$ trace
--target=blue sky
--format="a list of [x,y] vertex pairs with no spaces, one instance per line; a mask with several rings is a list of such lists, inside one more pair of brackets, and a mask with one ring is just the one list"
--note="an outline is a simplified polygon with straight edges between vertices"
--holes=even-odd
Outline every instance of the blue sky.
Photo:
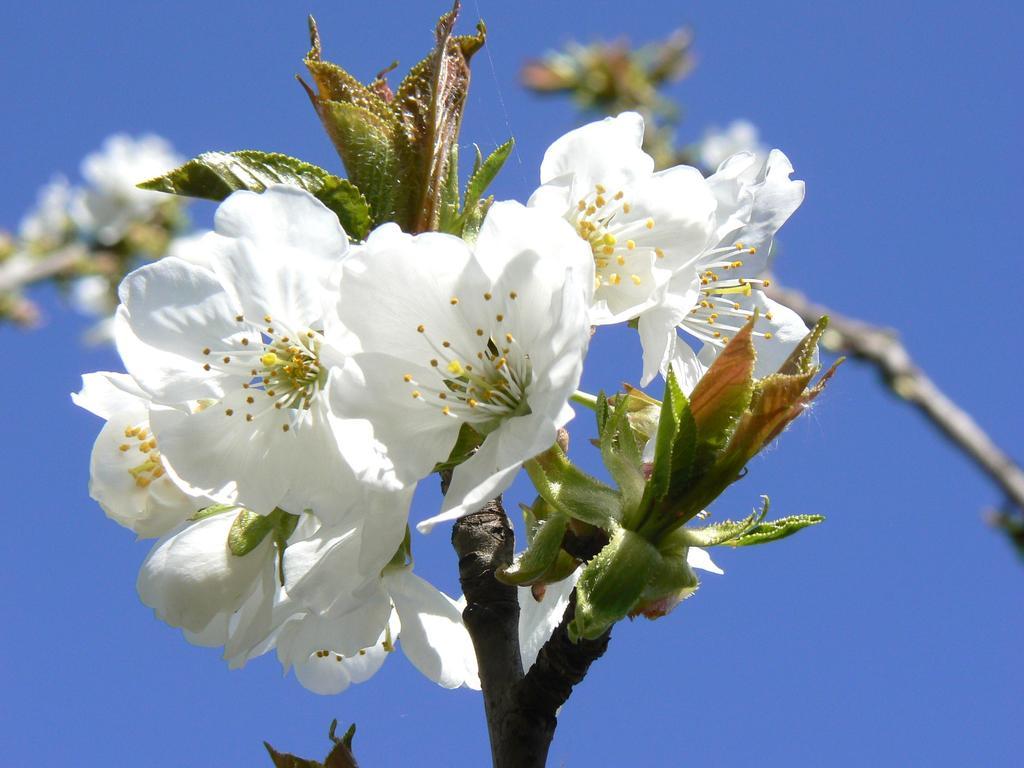
[[[774,546],[718,553],[725,577],[708,575],[698,595],[665,620],[618,625],[610,649],[563,710],[551,765],[996,765],[1013,761],[1021,714],[1024,566],[981,518],[1001,498],[931,427],[880,389],[871,370],[849,363],[823,397],[714,509],[720,516],[741,515],[767,492],[778,514],[825,513],[828,523]],[[541,153],[576,120],[567,102],[532,98],[516,85],[521,61],[569,41],[624,36],[643,42],[685,23],[695,30],[698,70],[670,93],[686,107],[680,140],[694,140],[707,125],[746,116],[789,155],[808,188],[807,201],[784,229],[781,278],[842,311],[900,329],[919,363],[1009,451],[1022,459],[1020,300],[1024,271],[1015,240],[1024,175],[1018,144],[1024,122],[1019,77],[1013,76],[1024,14],[1010,2],[733,3],[468,1],[463,28],[482,14],[492,35],[478,60],[462,141],[491,147],[514,134],[519,148],[493,191],[523,200],[535,186]],[[100,422],[69,403],[81,372],[118,366],[112,350],[83,348],[76,339],[87,324],[43,290],[47,325],[31,333],[0,328],[5,357],[3,463],[5,524],[0,549],[5,627],[0,638],[0,724],[6,765],[266,765],[260,741],[314,757],[324,749],[330,719],[358,722],[357,753],[364,765],[481,765],[487,753],[478,695],[435,688],[397,654],[372,681],[331,699],[308,694],[269,657],[230,673],[212,650],[191,647],[137,601],[133,580],[148,547],[106,519],[87,494],[88,455]],[[253,148],[286,152],[333,169],[339,164],[294,78],[306,48],[305,13],[318,16],[326,54],[366,80],[396,58],[408,67],[426,51],[441,3],[180,3],[75,4],[41,0],[0,9],[4,150],[0,226],[13,228],[51,172],[75,173],[79,160],[113,131],[162,133],[184,153]],[[592,390],[638,376],[638,346],[628,335],[599,334],[588,361],[585,385]],[[415,542],[420,571],[454,590],[455,560],[443,529]],[[438,492],[426,488],[414,515],[428,516]],[[197,220],[209,218],[211,207],[195,206]],[[581,413],[580,439],[591,426]]]

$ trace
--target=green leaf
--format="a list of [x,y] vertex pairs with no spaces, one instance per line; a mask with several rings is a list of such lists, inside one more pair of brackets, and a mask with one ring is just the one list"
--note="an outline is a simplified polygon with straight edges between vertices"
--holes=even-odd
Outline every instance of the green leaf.
[[510,139],[495,149],[487,158],[475,168],[467,183],[465,194],[465,207],[469,208],[481,200],[488,188],[500,171],[514,147],[514,139]]
[[[486,29],[479,22],[475,36],[453,35],[459,4],[441,17],[436,28],[434,50],[412,68],[393,94],[381,77],[366,87],[338,66],[322,60],[320,38],[315,23],[311,20],[311,49],[305,60],[317,88],[304,86],[353,183],[363,192],[369,203],[374,224],[394,220],[405,232],[416,233],[437,230],[443,220],[447,190],[456,171],[452,166],[470,79],[469,59],[484,44]],[[478,206],[466,206],[463,223],[477,226]],[[453,220],[445,223],[454,228]]]
[[561,449],[556,445],[544,453],[526,462],[524,466],[539,495],[558,512],[610,531],[622,517],[622,500],[618,492],[583,472],[570,462]]
[[763,520],[768,512],[768,497],[764,497],[762,510],[756,510],[748,517],[740,521],[724,520],[699,528],[679,528],[668,535],[673,541],[685,543],[686,546],[710,547],[727,543],[753,529]]
[[669,490],[672,472],[672,458],[673,448],[680,431],[684,408],[687,404],[686,398],[679,387],[671,367],[668,373],[657,433],[655,437],[655,453],[646,498],[650,504],[665,497]]
[[277,509],[269,515],[261,515],[243,508],[235,519],[229,531],[228,540],[228,546],[232,554],[238,556],[244,556],[256,548],[275,528],[280,520]]
[[634,609],[662,558],[657,549],[644,538],[636,533],[622,528],[617,528],[606,546],[584,567],[576,586],[577,601],[574,620],[568,626],[570,639],[574,642],[581,638],[595,639],[603,634],[617,621],[625,617]]
[[765,543],[781,539],[789,536],[804,528],[821,523],[825,518],[821,515],[808,515],[796,515],[761,523],[749,531],[727,543],[731,546],[748,546]]
[[509,567],[500,570],[495,574],[501,582],[523,586],[537,583],[557,560],[569,520],[568,516],[558,511],[548,516],[546,520],[539,521],[531,541],[527,549],[519,555]]
[[690,407],[697,428],[698,442],[703,454],[717,450],[725,445],[737,421],[750,402],[753,390],[753,373],[756,357],[751,335],[757,317],[756,313],[728,343],[697,384],[690,396]]
[[299,187],[311,193],[337,215],[346,233],[358,240],[365,239],[370,227],[369,208],[360,191],[350,182],[333,175],[319,167],[282,154],[247,150],[234,152],[208,152],[163,175],[139,184],[139,188],[191,197],[221,201],[236,190],[264,191],[268,185],[278,183]]
[[599,436],[605,432],[607,420],[610,410],[608,401],[603,391],[599,391],[594,411],[597,423],[597,432]]

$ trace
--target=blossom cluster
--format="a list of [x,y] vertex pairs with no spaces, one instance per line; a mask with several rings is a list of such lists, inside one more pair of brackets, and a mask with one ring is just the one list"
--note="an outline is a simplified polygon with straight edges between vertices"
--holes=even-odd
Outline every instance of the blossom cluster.
[[[217,209],[214,229],[192,245],[190,258],[171,255],[129,273],[120,287],[113,334],[127,373],[89,373],[74,401],[106,420],[92,453],[90,493],[113,520],[157,541],[138,575],[141,599],[196,644],[220,646],[233,667],[272,649],[310,690],[333,693],[371,676],[398,643],[417,669],[444,687],[479,686],[472,645],[461,618],[462,605],[413,573],[409,509],[417,484],[442,469],[451,473],[440,512],[415,523],[421,532],[474,511],[509,487],[523,464],[549,448],[571,417],[592,331],[599,326],[628,323],[638,330],[644,357],[633,372],[644,385],[669,372],[690,390],[727,342],[751,322],[759,377],[775,371],[809,331],[796,314],[766,297],[764,272],[775,232],[803,200],[803,188],[785,155],[774,149],[762,165],[750,152],[729,156],[709,178],[685,165],[658,172],[642,147],[644,124],[639,114],[626,113],[575,129],[549,147],[540,169],[541,184],[526,203],[494,202],[472,240],[437,232],[411,234],[385,223],[355,243],[332,212],[305,190],[280,184],[232,194]],[[575,575],[548,587],[541,602],[521,587],[523,658],[527,667],[561,618]],[[720,573],[705,552],[692,546],[689,565]]]
[[136,187],[140,180],[165,173],[183,161],[166,140],[153,134],[136,137],[120,134],[110,136],[100,149],[87,155],[81,163],[82,184],[73,184],[63,175],[54,176],[39,192],[35,207],[22,219],[11,255],[0,262],[0,283],[15,285],[29,279],[38,262],[64,249],[79,255],[59,274],[70,279],[70,302],[80,313],[100,319],[85,337],[91,343],[109,342],[112,338],[111,316],[117,304],[116,287],[120,278],[138,263],[168,254],[190,259],[203,257],[193,247],[203,232],[179,236],[184,223],[181,200]]

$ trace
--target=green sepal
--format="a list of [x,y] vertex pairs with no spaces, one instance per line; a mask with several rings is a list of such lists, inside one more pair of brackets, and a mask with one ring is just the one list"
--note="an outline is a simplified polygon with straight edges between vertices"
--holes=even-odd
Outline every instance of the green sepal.
[[190,522],[198,521],[209,517],[229,511],[239,509],[238,505],[230,504],[213,504],[199,510],[187,519]]
[[499,146],[483,161],[479,162],[480,154],[477,147],[477,163],[467,183],[464,198],[464,207],[468,209],[474,206],[482,199],[488,188],[500,171],[514,147],[514,139],[511,138]]
[[244,556],[258,547],[269,534],[273,533],[273,540],[282,555],[288,539],[294,531],[298,523],[299,516],[291,514],[279,508],[275,508],[269,515],[261,515],[246,509],[241,510],[231,526],[228,536],[228,547],[233,555]]
[[557,511],[568,516],[610,531],[622,519],[622,499],[620,493],[580,470],[570,462],[559,446],[555,445],[544,453],[527,461],[524,466],[539,495]]
[[540,582],[542,578],[557,561],[569,519],[567,515],[555,511],[544,520],[538,520],[531,540],[526,550],[519,554],[511,565],[498,571],[495,576],[504,583],[524,586]]
[[625,402],[618,398],[614,409],[610,408],[602,393],[598,400],[598,418],[599,424],[603,423],[599,441],[602,459],[611,476],[618,486],[622,497],[622,506],[627,518],[630,512],[639,506],[647,485],[643,470],[642,454],[629,419]]
[[602,390],[598,392],[594,409],[597,426],[597,434],[600,436],[604,434],[608,417],[610,413],[610,407],[607,398]]
[[446,461],[436,464],[433,472],[440,472],[453,469],[468,459],[480,445],[483,441],[484,437],[467,422],[463,422],[455,442]]
[[674,372],[670,368],[666,380],[665,393],[655,441],[655,454],[649,479],[633,527],[646,530],[658,526],[660,522],[647,519],[652,510],[659,509],[663,502],[670,504],[673,498],[679,495],[689,482],[692,473],[697,439],[697,428],[688,400],[678,385]]
[[825,518],[821,515],[804,515],[791,516],[761,523],[749,531],[738,537],[727,542],[732,547],[757,545],[785,538],[804,528],[821,523]]
[[244,556],[259,546],[262,542],[277,526],[278,509],[269,515],[261,515],[246,509],[242,509],[234,521],[229,531],[228,538],[228,547],[232,554],[239,557]]
[[662,558],[657,549],[643,537],[636,533],[622,528],[616,528],[609,542],[584,568],[577,583],[575,617],[568,627],[569,637],[574,643],[581,638],[596,639],[609,629],[614,623],[628,615],[636,606]]
[[669,555],[663,554],[653,571],[651,577],[635,607],[630,612],[630,617],[642,615],[649,619],[655,619],[666,615],[682,601],[693,594],[699,586],[699,580],[687,561],[687,548],[683,548],[680,552]]
[[206,152],[181,166],[162,175],[139,184],[138,188],[190,197],[221,201],[237,190],[263,192],[268,185],[278,183],[299,187],[311,193],[337,215],[346,233],[358,240],[364,240],[370,229],[370,213],[367,201],[356,187],[350,181],[338,177],[319,167],[286,155],[252,150],[231,152]]

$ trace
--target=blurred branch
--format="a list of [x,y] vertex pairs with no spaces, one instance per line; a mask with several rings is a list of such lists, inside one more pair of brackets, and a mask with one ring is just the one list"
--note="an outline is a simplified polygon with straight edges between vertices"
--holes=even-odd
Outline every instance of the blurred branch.
[[87,250],[80,244],[71,244],[51,253],[28,266],[15,268],[12,262],[0,265],[0,294],[19,291],[31,284],[53,277],[69,270],[87,257]]
[[[774,281],[767,291],[771,298],[795,310],[808,325],[813,325],[821,316],[828,315],[831,321],[822,343],[831,350],[858,359],[873,366],[893,393],[914,406],[997,484],[1020,513],[1024,513],[1024,470],[1002,451],[969,414],[944,394],[913,360],[894,330],[876,327],[859,320],[845,316],[811,301],[801,292],[780,286]],[[1011,511],[1005,510],[998,515],[1006,517],[1006,528],[1013,524]],[[1024,524],[1018,523],[1019,536],[1024,540]]]

